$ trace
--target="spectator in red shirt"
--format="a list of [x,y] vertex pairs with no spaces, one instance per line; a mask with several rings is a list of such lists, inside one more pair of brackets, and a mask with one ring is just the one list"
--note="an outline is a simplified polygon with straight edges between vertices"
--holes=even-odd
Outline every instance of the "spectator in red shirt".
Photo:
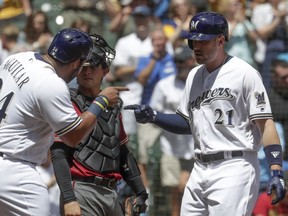
[[253,216],[287,216],[288,214],[288,192],[286,192],[286,195],[285,199],[275,205],[272,205],[271,203],[274,198],[275,197],[268,196],[266,191],[260,194],[257,201],[253,211]]

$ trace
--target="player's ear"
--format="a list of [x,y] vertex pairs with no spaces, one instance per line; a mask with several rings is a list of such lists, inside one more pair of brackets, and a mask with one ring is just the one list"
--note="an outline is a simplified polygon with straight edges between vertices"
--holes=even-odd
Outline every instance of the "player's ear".
[[109,68],[105,68],[101,70],[103,71],[103,77],[105,77],[109,72]]
[[104,61],[101,65],[103,74],[103,78],[104,77],[108,74],[110,69],[108,64],[105,62]]
[[223,35],[221,35],[218,39],[217,45],[218,47],[223,46],[224,46],[225,40],[225,36]]
[[74,62],[73,60],[73,69],[78,69],[76,68],[80,67],[81,63],[82,65],[82,60],[78,59],[77,58]]

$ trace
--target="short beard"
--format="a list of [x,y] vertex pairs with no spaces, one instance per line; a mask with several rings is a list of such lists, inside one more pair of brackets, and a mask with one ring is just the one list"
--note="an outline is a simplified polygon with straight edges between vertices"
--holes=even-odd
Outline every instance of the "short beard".
[[81,66],[77,67],[76,69],[72,70],[71,76],[69,77],[70,81],[69,82],[73,80],[79,73],[81,68]]

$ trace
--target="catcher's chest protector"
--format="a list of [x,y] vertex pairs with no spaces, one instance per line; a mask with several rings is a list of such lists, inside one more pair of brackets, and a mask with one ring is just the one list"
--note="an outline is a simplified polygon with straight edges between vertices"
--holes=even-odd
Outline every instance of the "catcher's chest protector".
[[[118,105],[112,108],[108,107],[107,109],[102,112],[100,117],[97,117],[97,125],[86,139],[84,140],[75,148],[73,156],[74,158],[85,166],[97,172],[105,173],[114,172],[119,172],[120,162],[120,122],[119,117],[122,104],[122,100]],[[76,104],[82,112],[87,110],[91,103],[91,99],[89,100],[75,90],[70,90],[72,99]]]

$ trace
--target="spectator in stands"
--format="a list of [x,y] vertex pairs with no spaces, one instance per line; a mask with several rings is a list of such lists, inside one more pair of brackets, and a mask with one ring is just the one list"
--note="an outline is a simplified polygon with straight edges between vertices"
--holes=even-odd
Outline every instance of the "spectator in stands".
[[[288,138],[288,110],[285,108],[288,107],[288,53],[282,53],[277,56],[272,62],[272,68],[271,72],[272,82],[272,87],[267,89],[267,93],[269,97],[270,102],[273,114],[274,120],[283,124],[284,129],[285,133],[285,139],[287,142]],[[286,153],[288,153],[287,148],[286,149]],[[288,159],[286,154],[286,160]]]
[[[288,133],[286,132],[288,129],[288,111],[286,107],[288,107],[288,53],[282,53],[277,56],[272,62],[271,72],[272,82],[272,86],[266,90],[269,98],[272,111],[275,122],[276,128],[280,138],[281,146],[282,144],[284,158],[283,163],[283,170],[288,172],[288,166],[287,155],[285,155],[285,151],[287,153],[286,143],[288,139]],[[260,162],[261,170],[260,175],[261,173],[260,180],[260,191],[266,190],[266,185],[270,178],[270,170],[266,161],[264,153],[262,147],[259,151],[258,156]]]
[[184,43],[185,39],[183,39],[185,35],[189,32],[189,23],[193,15],[191,6],[188,1],[189,0],[171,0],[171,2],[169,12],[169,18],[163,21],[163,26],[165,34],[173,45],[174,48],[178,46],[180,44]]
[[156,0],[148,0],[148,7],[149,5],[152,9],[153,18],[158,19],[154,21],[162,22],[164,19],[168,18],[169,7],[170,5],[170,0],[160,0],[162,1]]
[[19,29],[23,28],[26,22],[27,17],[31,15],[32,11],[31,4],[30,0],[1,0],[0,3],[0,32],[5,25],[9,24],[13,24],[17,25]]
[[189,0],[191,4],[191,12],[193,15],[201,12],[208,11],[209,9],[208,0],[200,0],[202,1],[196,0]]
[[[132,13],[135,8],[136,7],[140,5],[145,5],[149,8],[150,12],[150,16],[152,16],[152,12],[150,8],[147,4],[142,4],[143,0],[121,0],[119,1],[120,7],[120,9],[118,13],[112,18],[110,23],[109,26],[109,31],[110,31],[116,35],[116,40],[125,36],[136,31],[136,27],[134,19],[135,18],[132,14]],[[151,19],[151,18],[152,17],[148,18]]]
[[[28,44],[23,42],[23,43],[18,42],[18,38],[19,36],[20,30],[17,25],[13,24],[7,24],[2,30],[1,39],[2,47],[1,56],[5,55],[2,53],[6,53],[6,56],[20,52],[29,51],[27,50],[32,50],[32,46],[31,46]],[[1,59],[0,61],[1,63]]]
[[[147,56],[151,53],[153,49],[150,36],[149,35],[153,26],[154,28],[153,22],[151,19],[151,12],[150,8],[146,5],[139,5],[133,10],[132,14],[136,27],[136,31],[125,36],[120,38],[117,42],[115,48],[116,52],[116,56],[112,64],[114,71],[112,71],[114,78],[110,78],[110,80],[114,80],[123,84],[129,87],[130,91],[125,93],[120,93],[120,96],[123,101],[123,106],[127,105],[131,103],[140,103],[143,89],[141,84],[135,80],[134,75],[138,62],[138,58],[141,56]],[[126,132],[129,137],[130,143],[129,142],[130,147],[134,148],[135,156],[137,156],[137,149],[136,151],[138,145],[137,130],[138,125],[133,114],[129,111],[123,110],[122,114]],[[144,184],[147,188],[147,182],[143,179]]]
[[22,39],[21,40],[31,45],[34,51],[41,53],[46,53],[51,42],[53,38],[53,34],[49,26],[47,14],[40,10],[36,10],[38,11],[33,12],[31,16],[29,16],[26,25],[24,29],[24,34]]
[[162,79],[173,74],[176,74],[176,68],[173,57],[168,51],[167,53],[168,42],[164,32],[163,31],[161,26],[151,32],[150,36],[153,48],[153,51],[147,56],[139,57],[138,62],[134,75],[139,83],[143,86],[143,92],[141,102],[141,104],[149,104],[152,93],[157,82]]
[[218,11],[225,16],[228,22],[229,28],[229,43],[226,44],[227,52],[231,55],[236,56],[245,61],[251,65],[257,68],[254,58],[254,50],[256,45],[256,41],[258,37],[254,27],[251,23],[247,18],[245,12],[245,5],[239,0],[221,0],[221,11]]
[[265,3],[256,5],[253,10],[251,20],[254,25],[259,36],[259,38],[256,43],[257,47],[255,55],[255,59],[258,64],[258,67],[262,75],[264,84],[267,88],[271,86],[271,75],[270,71],[272,59],[273,59],[279,54],[283,52],[288,52],[288,45],[287,41],[288,33],[287,26],[288,28],[288,10],[286,1],[278,0],[269,0]]
[[91,32],[91,26],[90,21],[86,20],[82,18],[80,18],[78,19],[73,22],[72,21],[71,28],[76,28],[84,32],[89,33]]
[[116,40],[131,33],[135,30],[135,26],[134,23],[133,18],[131,15],[131,14],[133,10],[134,3],[132,0],[129,0],[125,1],[119,1],[120,3],[120,9],[118,13],[117,13],[111,21],[109,25],[109,31],[113,32],[116,36]]
[[[160,166],[161,180],[161,185],[168,188],[168,192],[167,197],[168,197],[171,216],[179,216],[180,214],[181,199],[184,191],[184,187],[190,175],[194,162],[192,158],[193,154],[193,139],[191,135],[181,135],[173,134],[164,130],[161,130],[160,139],[160,144],[162,153]],[[180,101],[181,95],[183,94],[186,80],[191,68],[197,65],[195,59],[192,55],[191,49],[186,44],[177,48],[176,47],[174,59],[177,67],[177,73],[162,79],[157,83],[152,95],[150,105],[157,111],[167,113],[174,113],[176,110]]]
[[[167,50],[168,49],[169,43],[163,31],[161,26],[152,31],[150,35],[151,40],[153,48],[153,51],[148,54],[150,55],[143,57],[139,57],[137,66],[134,75],[137,81],[142,85],[143,91],[141,98],[141,104],[149,104],[150,100],[156,84],[160,80],[177,72],[173,57]],[[143,180],[149,188],[147,172],[148,154],[148,148],[152,146],[155,142],[159,136],[160,130],[152,125],[148,124],[138,124],[138,150],[139,158],[138,156],[139,167],[141,168],[142,176]]]
[[60,15],[63,19],[63,23],[61,24],[61,28],[66,28],[71,26],[73,22],[74,22],[80,18],[90,22],[91,33],[96,32],[101,32],[107,41],[110,42],[111,32],[108,31],[108,24],[113,17],[118,13],[120,9],[119,5],[118,0],[84,0],[86,1],[80,0],[62,0],[63,8]]
[[270,196],[267,195],[266,191],[260,194],[257,201],[253,211],[252,216],[287,216],[288,214],[288,192],[286,192],[286,197],[280,202],[275,205],[272,205],[271,203],[274,195]]

